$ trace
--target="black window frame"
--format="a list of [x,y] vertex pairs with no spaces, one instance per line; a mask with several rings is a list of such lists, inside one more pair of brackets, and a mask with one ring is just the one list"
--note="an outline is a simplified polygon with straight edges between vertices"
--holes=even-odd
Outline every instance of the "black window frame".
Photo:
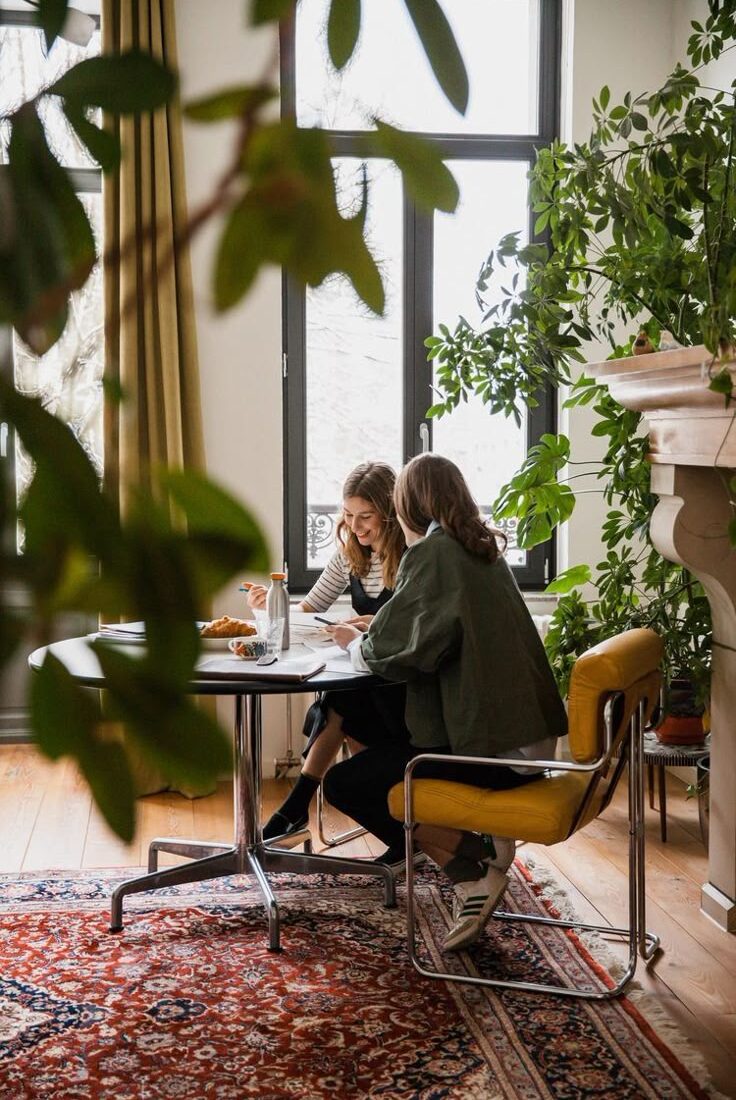
[[[306,452],[306,288],[288,275],[283,276],[283,369],[282,374],[284,458],[284,559],[288,564],[291,592],[306,593],[322,571],[308,566],[305,526],[307,515]],[[403,325],[404,361],[404,463],[422,450],[421,425],[426,424],[430,449],[432,440],[432,422],[424,415],[433,401],[431,394],[432,365],[427,361],[424,339],[435,331],[432,316],[433,215],[417,210],[404,193],[404,302]],[[562,0],[540,0],[537,133],[524,135],[420,134],[440,148],[451,166],[452,160],[526,160],[531,168],[537,149],[548,146],[559,136]],[[541,590],[556,574],[556,543],[554,538],[526,553],[526,565],[514,567],[515,578],[523,590]],[[282,116],[296,117],[295,20],[281,33],[281,92]],[[557,432],[557,410],[554,391],[549,387],[539,394],[539,406],[528,413],[527,447],[534,445],[543,433]],[[360,131],[330,130],[329,134],[335,156],[353,156],[362,160],[357,148]],[[534,235],[534,218],[530,207],[528,214],[529,240],[545,240],[545,235]]]

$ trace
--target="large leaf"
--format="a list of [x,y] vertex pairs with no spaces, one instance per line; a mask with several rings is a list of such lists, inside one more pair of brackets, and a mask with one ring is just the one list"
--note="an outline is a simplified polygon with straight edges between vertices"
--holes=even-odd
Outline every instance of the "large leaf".
[[365,145],[372,151],[393,160],[402,173],[407,191],[419,206],[429,210],[438,209],[450,213],[455,211],[459,197],[458,185],[443,159],[441,151],[432,143],[425,139],[402,131],[380,120],[376,120],[376,131],[364,136]]
[[229,309],[243,298],[250,288],[262,264],[272,257],[271,242],[266,240],[266,229],[262,212],[251,196],[247,194],[229,213],[220,239],[214,266],[214,300],[217,310],[222,311]]
[[546,587],[545,592],[566,594],[576,588],[580,587],[591,580],[591,568],[587,565],[577,565],[569,568],[557,576],[554,581],[550,582]]
[[436,78],[445,95],[459,113],[464,114],[467,108],[469,92],[467,73],[452,30],[448,21],[437,0],[404,0]]
[[255,110],[278,95],[277,89],[258,83],[257,85],[239,85],[223,89],[216,93],[201,98],[185,105],[184,114],[189,118],[196,121],[215,121],[223,119],[242,116],[245,112]]
[[12,116],[7,168],[3,172],[0,241],[2,292],[0,320],[9,320],[36,354],[42,354],[56,341],[63,330],[69,293],[85,284],[95,262],[95,248],[93,234],[83,206],[66,173],[49,149],[43,128],[33,104],[27,103]]
[[296,0],[252,0],[251,9],[251,23],[256,26],[267,22],[278,21],[292,13],[296,5]]
[[47,52],[50,51],[64,24],[67,14],[68,0],[38,0],[38,21],[44,33]]
[[361,0],[332,0],[328,19],[327,40],[330,57],[335,68],[340,71],[351,58],[359,37],[361,20]]
[[286,120],[257,130],[248,147],[243,170],[251,182],[249,190],[231,211],[221,240],[215,267],[215,300],[219,309],[227,308],[241,298],[265,262],[283,266],[300,281],[317,286],[332,272],[345,273],[364,302],[375,312],[382,313],[385,300],[380,274],[363,238],[367,193],[364,182],[358,212],[345,218],[338,209],[329,139],[317,129],[298,129],[292,120]]
[[125,722],[127,731],[144,757],[176,782],[195,783],[214,780],[232,767],[232,755],[230,745],[222,730],[208,715],[198,709],[190,698],[170,689],[162,677],[162,669],[150,661],[135,659],[99,641],[92,644],[104,673],[112,717]]
[[176,76],[165,65],[149,54],[138,50],[130,50],[119,55],[94,57],[84,60],[61,76],[48,90],[49,94],[59,95],[78,106],[95,106],[119,115],[156,109],[168,101],[176,88]]
[[240,542],[251,559],[249,567],[261,571],[268,568],[269,552],[262,533],[252,515],[228,492],[199,472],[178,470],[165,472],[161,478],[162,483],[185,514],[190,535],[203,534],[227,537]]
[[116,134],[99,127],[88,119],[85,113],[85,109],[70,100],[65,100],[62,105],[67,119],[79,138],[86,147],[93,159],[97,162],[104,173],[109,173],[118,167],[121,157],[121,149],[119,140]]
[[11,384],[0,380],[0,405],[4,416],[14,427],[26,450],[36,464],[40,488],[30,497],[26,517],[32,552],[41,554],[49,550],[50,544],[43,541],[47,534],[51,541],[62,531],[79,541],[89,553],[100,559],[108,559],[114,556],[120,541],[119,526],[110,501],[100,492],[97,474],[88,457],[68,426],[45,410],[39,401],[17,392]]
[[106,821],[117,835],[126,841],[132,840],[135,824],[134,788],[128,760],[121,745],[100,737],[101,719],[97,694],[79,686],[59,660],[49,652],[40,668],[31,679],[30,706],[34,733],[40,749],[53,760],[68,755],[76,760]]

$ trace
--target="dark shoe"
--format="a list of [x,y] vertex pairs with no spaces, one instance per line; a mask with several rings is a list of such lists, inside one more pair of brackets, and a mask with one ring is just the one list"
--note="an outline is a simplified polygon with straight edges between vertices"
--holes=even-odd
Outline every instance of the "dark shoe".
[[280,811],[276,811],[269,819],[263,828],[263,840],[271,840],[290,836],[294,834],[305,830],[308,824],[309,818],[308,814],[294,823]]
[[[406,870],[405,849],[403,845],[401,846],[389,846],[383,854],[375,858],[370,862],[390,867],[396,873],[400,873]],[[427,858],[426,854],[415,847],[414,852],[414,866],[417,867],[426,862]]]

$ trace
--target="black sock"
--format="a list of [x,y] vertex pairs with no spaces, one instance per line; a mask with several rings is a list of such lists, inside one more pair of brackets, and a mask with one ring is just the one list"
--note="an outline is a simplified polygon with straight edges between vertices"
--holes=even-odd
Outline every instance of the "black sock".
[[313,797],[319,786],[321,781],[303,772],[299,776],[294,787],[278,811],[285,816],[290,822],[295,823],[301,820],[308,815],[309,807]]
[[486,872],[486,868],[478,862],[456,854],[442,869],[449,878],[453,884],[470,881],[476,881],[483,877]]
[[492,838],[488,835],[464,831],[454,853],[456,856],[476,862],[480,862],[484,859],[497,857]]

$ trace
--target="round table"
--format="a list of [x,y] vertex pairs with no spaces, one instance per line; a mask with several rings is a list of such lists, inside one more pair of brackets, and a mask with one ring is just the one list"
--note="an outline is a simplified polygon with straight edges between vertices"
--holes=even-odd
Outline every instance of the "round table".
[[[261,783],[262,695],[311,693],[374,686],[381,678],[359,673],[323,671],[302,682],[241,679],[193,679],[190,684],[191,694],[234,696],[234,840],[230,842],[205,842],[165,837],[153,839],[149,847],[148,873],[122,883],[112,893],[110,930],[115,933],[123,928],[123,898],[130,894],[235,874],[253,874],[259,884],[268,914],[270,951],[280,951],[280,930],[279,909],[268,880],[267,872],[365,874],[383,879],[386,907],[396,906],[395,873],[388,866],[367,861],[312,853],[309,831],[289,837],[289,845],[304,840],[304,852],[296,852],[279,847],[278,841],[263,843],[260,819]],[[86,638],[74,638],[37,649],[29,657],[30,668],[38,672],[48,652],[54,655],[80,685],[102,690],[106,685],[100,665]],[[159,850],[190,858],[192,862],[158,870]],[[312,652],[303,647],[291,646],[289,656]],[[144,646],[128,646],[127,651],[144,653]],[[212,659],[211,652],[201,659]]]
[[672,766],[694,766],[710,752],[710,734],[703,743],[695,745],[681,745],[661,743],[653,730],[646,730],[643,737],[643,759],[647,767],[649,800],[650,807],[654,809],[654,772],[656,767],[659,799],[660,830],[662,842],[667,841],[665,768]]

